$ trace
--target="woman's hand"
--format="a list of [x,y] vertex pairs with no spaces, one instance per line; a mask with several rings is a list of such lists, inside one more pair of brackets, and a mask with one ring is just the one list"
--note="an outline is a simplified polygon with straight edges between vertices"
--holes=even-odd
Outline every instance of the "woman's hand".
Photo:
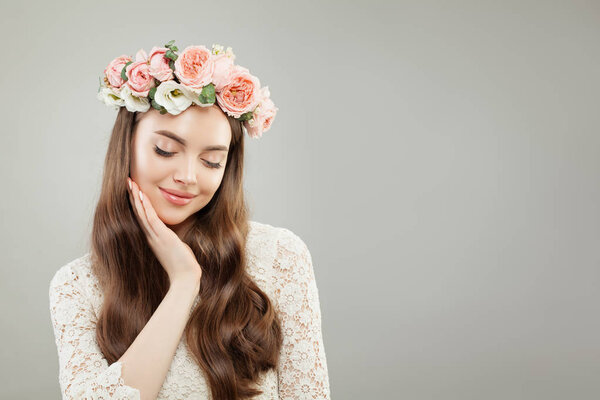
[[149,199],[140,191],[139,186],[128,176],[129,197],[135,213],[141,226],[145,233],[149,244],[160,263],[167,273],[169,277],[171,285],[175,283],[185,283],[199,286],[202,271],[193,252],[190,247],[179,238],[176,233],[164,224],[157,215]]

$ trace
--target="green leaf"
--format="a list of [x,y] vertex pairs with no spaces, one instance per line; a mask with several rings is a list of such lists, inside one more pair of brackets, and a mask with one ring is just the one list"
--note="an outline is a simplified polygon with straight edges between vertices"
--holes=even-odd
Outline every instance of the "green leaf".
[[176,40],[170,40],[166,45],[165,43],[165,47],[169,47],[173,45],[175,41]]
[[121,72],[121,78],[125,81],[129,80],[128,79],[126,75],[126,67],[130,64],[134,62],[132,61],[128,61],[124,66]]
[[178,57],[172,50],[167,50],[165,53],[165,57],[171,59],[171,60],[176,61]]
[[173,60],[170,60],[169,62],[169,66],[174,72],[175,70],[175,65]]
[[215,101],[215,87],[213,83],[209,83],[208,85],[204,86],[198,98],[201,103],[204,104],[213,104]]
[[150,99],[154,99],[155,93],[157,89],[156,87],[152,87],[149,91],[149,97]]
[[163,114],[167,112],[167,111],[164,107],[160,105],[153,99],[151,101],[151,106],[156,109],[160,111],[161,114]]
[[176,46],[172,46],[169,48],[173,51],[178,51],[178,47]]
[[253,112],[247,112],[243,114],[238,118],[236,118],[240,121],[245,121],[249,120],[253,118]]
[[151,103],[152,107],[158,110],[161,110],[163,107],[157,103],[156,102],[153,98],[151,101]]

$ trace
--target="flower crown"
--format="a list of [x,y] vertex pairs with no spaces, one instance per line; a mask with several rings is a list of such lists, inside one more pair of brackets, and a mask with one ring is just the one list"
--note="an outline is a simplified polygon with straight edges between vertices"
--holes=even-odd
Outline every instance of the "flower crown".
[[163,47],[153,47],[149,55],[142,49],[137,52],[135,62],[130,56],[122,55],[111,61],[105,69],[100,81],[97,98],[107,105],[117,109],[123,105],[131,112],[147,112],[151,106],[164,114],[168,112],[176,116],[193,104],[206,108],[216,103],[227,114],[240,121],[250,137],[258,138],[269,129],[278,109],[270,98],[270,93],[267,86],[261,88],[259,79],[251,74],[248,69],[234,64],[235,56],[230,46],[224,51],[223,46],[213,43],[211,51],[202,45],[187,46],[180,54],[172,39]]

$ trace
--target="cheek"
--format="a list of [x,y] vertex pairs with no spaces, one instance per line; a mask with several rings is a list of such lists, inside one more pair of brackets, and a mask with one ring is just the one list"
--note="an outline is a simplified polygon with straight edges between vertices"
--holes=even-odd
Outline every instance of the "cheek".
[[133,179],[140,182],[140,184],[144,183],[151,184],[162,180],[168,171],[164,163],[162,163],[154,156],[148,152],[138,152],[132,162],[131,171],[137,176],[137,180],[133,175]]
[[215,174],[214,180],[213,185],[214,183],[214,190],[216,191],[222,183],[225,173],[225,167],[222,167],[219,173]]
[[223,173],[210,173],[199,177],[200,181],[200,188],[201,192],[204,197],[209,196],[207,197],[212,197],[219,187],[222,181],[223,177]]
[[213,189],[213,191],[216,191],[221,183],[223,178],[224,174],[223,172],[213,173],[209,180],[210,185]]
[[149,152],[139,152],[136,157],[135,163],[137,167],[144,171],[144,172],[148,171],[150,173],[154,172],[154,171],[159,169],[159,165]]

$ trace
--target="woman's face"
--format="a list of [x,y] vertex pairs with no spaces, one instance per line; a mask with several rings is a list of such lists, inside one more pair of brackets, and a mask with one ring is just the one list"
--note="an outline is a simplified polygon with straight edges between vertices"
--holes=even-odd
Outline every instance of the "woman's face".
[[[219,187],[223,177],[231,138],[231,129],[226,116],[217,105],[206,107],[193,105],[178,115],[162,114],[153,108],[141,115],[133,134],[130,176],[139,186],[141,190],[150,201],[160,219],[180,236],[188,218],[206,205]],[[178,192],[194,197],[187,199],[169,196],[166,191]]]

